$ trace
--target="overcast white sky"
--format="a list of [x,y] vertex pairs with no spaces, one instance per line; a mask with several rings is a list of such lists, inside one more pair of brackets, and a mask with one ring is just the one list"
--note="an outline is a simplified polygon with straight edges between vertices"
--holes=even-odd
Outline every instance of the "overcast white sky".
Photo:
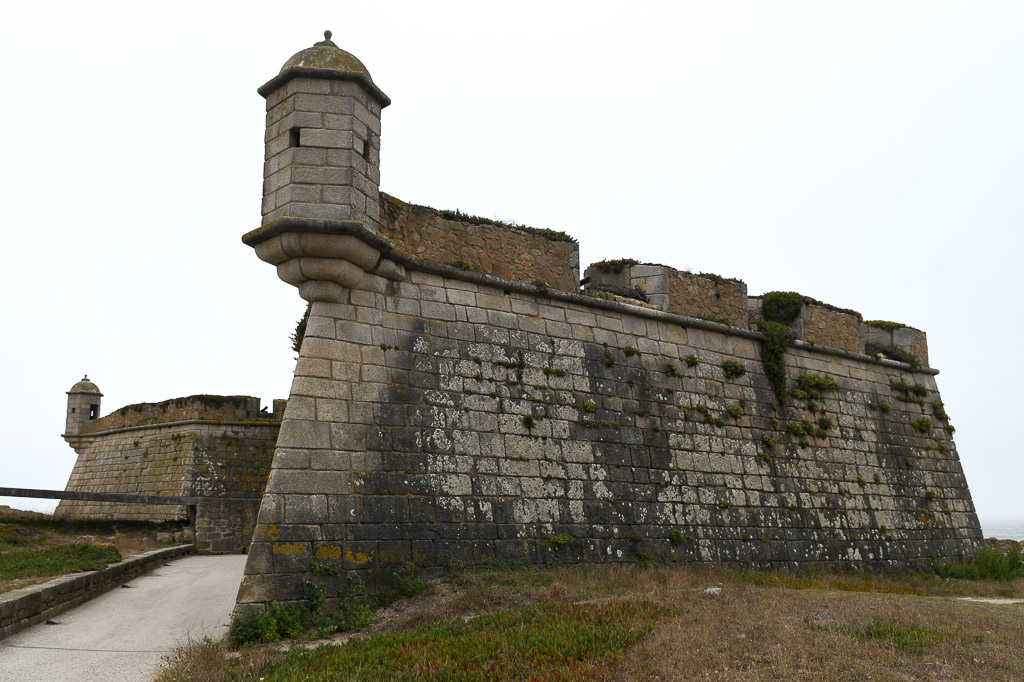
[[[126,404],[203,393],[287,397],[295,359],[287,339],[305,304],[238,239],[260,221],[264,106],[255,89],[276,74],[285,59],[333,31],[335,43],[359,57],[394,103],[383,114],[381,188],[407,201],[566,231],[580,240],[582,262],[628,257],[744,279],[752,294],[789,289],[880,319],[899,320],[928,331],[931,357],[981,520],[1024,519],[1019,497],[1024,476],[1024,440],[1017,433],[1021,318],[1015,278],[1020,271],[1024,142],[1024,4],[1017,2],[593,2],[18,3],[3,12],[0,55],[6,73],[0,118],[5,140],[0,179],[4,210],[0,353],[6,440],[0,461],[0,485],[63,489],[75,457],[62,439],[67,389],[86,372],[102,389],[104,414]],[[0,503],[45,510],[55,502],[0,499]]]

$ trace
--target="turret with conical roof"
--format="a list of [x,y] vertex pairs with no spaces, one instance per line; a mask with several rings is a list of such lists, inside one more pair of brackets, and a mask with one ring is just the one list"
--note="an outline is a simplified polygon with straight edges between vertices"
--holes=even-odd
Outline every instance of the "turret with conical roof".
[[262,221],[264,225],[283,218],[360,222],[372,230],[377,230],[379,215],[379,162],[381,109],[391,101],[375,84],[363,63],[331,41],[331,31],[326,31],[325,40],[297,53],[286,62],[279,73],[257,91],[266,98],[267,116]]
[[67,393],[68,397],[65,436],[74,436],[80,434],[85,423],[98,418],[100,414],[100,410],[102,394],[96,384],[89,380],[87,374],[79,382],[75,383]]

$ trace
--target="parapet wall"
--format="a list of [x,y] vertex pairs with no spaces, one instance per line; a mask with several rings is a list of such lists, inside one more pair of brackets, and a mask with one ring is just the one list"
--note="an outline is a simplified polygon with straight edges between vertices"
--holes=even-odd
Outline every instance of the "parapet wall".
[[[79,455],[66,488],[70,491],[171,495],[195,497],[259,498],[264,488],[280,424],[280,416],[261,412],[259,399],[245,396],[192,396],[151,404],[131,405],[87,424],[81,436],[65,436]],[[71,518],[104,518],[150,520],[175,520],[188,518],[187,510],[181,505],[144,505],[64,500],[57,506],[56,515]]]
[[[758,329],[762,296],[748,296],[747,287],[742,281],[705,273],[695,274],[656,264],[642,264],[630,259],[596,262],[585,270],[585,290],[610,292],[638,298],[658,310],[747,329]],[[923,366],[929,365],[925,332],[897,323],[878,321],[864,322],[860,313],[831,305],[803,296],[804,303],[791,328],[795,338],[813,344],[855,353],[876,355]]]
[[[787,394],[779,397],[768,378],[760,333],[571,292],[557,291],[417,261],[358,227],[295,223],[250,233],[245,239],[282,272],[294,272],[273,240],[289,229],[338,234],[338,245],[354,237],[378,250],[379,259],[358,251],[367,273],[359,278],[345,265],[346,287],[289,280],[314,301],[239,597],[240,604],[301,598],[303,581],[315,574],[333,590],[344,586],[343,572],[360,571],[370,582],[386,580],[393,569],[411,561],[422,569],[494,561],[727,561],[768,567],[816,564],[903,565],[966,555],[981,541],[981,533],[934,379],[935,370],[802,342],[785,350]],[[810,329],[826,329],[811,315]]]
[[727,324],[738,327],[747,327],[747,287],[742,281],[706,274],[695,274],[656,264],[642,264],[629,259],[594,263],[585,272],[587,290],[621,293],[637,296],[657,309],[674,314]]
[[519,228],[484,222],[480,219],[455,213],[460,219],[448,219],[435,209],[406,203],[381,192],[381,223],[379,232],[393,241],[397,250],[420,261],[431,261],[445,265],[459,262],[462,267],[506,279],[524,282],[542,281],[552,288],[575,291],[579,284],[579,245],[561,235],[556,239],[530,232],[530,228]]
[[265,419],[273,416],[261,411],[259,398],[244,396],[228,396],[196,395],[154,403],[142,403],[125,406],[108,415],[86,423],[83,427],[82,434],[93,434],[123,428],[191,420],[234,421]]

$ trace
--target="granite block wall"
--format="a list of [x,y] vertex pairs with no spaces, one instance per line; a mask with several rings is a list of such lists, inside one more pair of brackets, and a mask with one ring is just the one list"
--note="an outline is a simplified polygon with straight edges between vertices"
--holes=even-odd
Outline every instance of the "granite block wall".
[[928,356],[927,336],[925,332],[911,327],[883,323],[881,327],[877,321],[873,323],[862,323],[860,328],[862,337],[869,348],[882,350],[895,348],[905,352],[909,352],[921,365],[928,366],[929,361]]
[[379,211],[378,198],[381,106],[386,104],[353,81],[300,77],[291,79],[281,87],[266,92],[266,121],[263,202],[262,211],[264,224],[285,216],[340,220],[358,220],[370,226],[376,226]]
[[800,318],[803,328],[803,338],[810,342],[832,348],[836,348],[853,352],[862,352],[866,349],[860,333],[861,325],[861,316],[853,311],[845,311],[822,305],[810,303],[804,305]]
[[260,502],[258,496],[245,499],[220,499],[212,497],[205,497],[198,500],[195,524],[195,545],[197,553],[206,554],[245,553],[250,545]]
[[745,308],[747,293],[746,285],[741,281],[705,275],[700,275],[671,269],[668,278],[669,289],[666,310],[682,315],[717,321],[740,327],[746,326]]
[[738,327],[747,327],[747,287],[742,281],[709,274],[696,274],[657,264],[642,264],[629,259],[596,263],[587,268],[585,274],[588,281],[587,288],[597,291],[611,291],[620,293],[624,290],[633,289],[642,293],[650,304],[660,310],[684,316],[718,322]]
[[367,279],[368,288],[330,289],[333,302],[314,301],[239,597],[240,604],[301,598],[303,581],[315,574],[333,589],[344,584],[342,573],[357,571],[373,584],[410,560],[422,569],[494,561],[724,561],[768,567],[803,565],[912,565],[939,556],[963,557],[981,541],[981,532],[938,393],[934,370],[801,343],[786,352],[790,394],[777,397],[764,374],[760,334],[649,309],[429,266],[405,257],[403,275],[388,281]]

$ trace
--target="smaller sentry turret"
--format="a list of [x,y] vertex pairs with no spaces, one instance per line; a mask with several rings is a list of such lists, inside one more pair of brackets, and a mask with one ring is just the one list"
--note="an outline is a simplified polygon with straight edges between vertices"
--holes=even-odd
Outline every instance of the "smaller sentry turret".
[[90,381],[86,374],[82,380],[74,384],[68,392],[67,412],[65,436],[75,436],[81,434],[84,425],[88,422],[99,418],[102,394],[96,384]]

